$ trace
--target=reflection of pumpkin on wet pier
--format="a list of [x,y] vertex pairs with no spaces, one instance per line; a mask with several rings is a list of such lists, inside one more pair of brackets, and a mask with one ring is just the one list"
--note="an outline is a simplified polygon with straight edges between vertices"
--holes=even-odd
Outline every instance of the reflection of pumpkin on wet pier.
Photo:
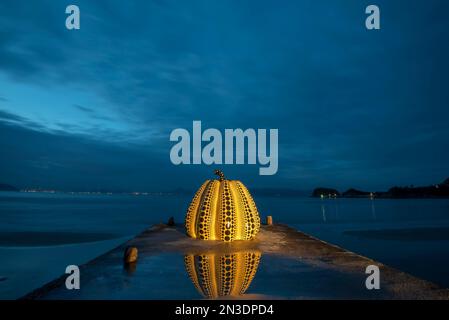
[[234,180],[226,180],[223,173],[219,170],[215,170],[215,174],[219,175],[219,179],[213,180],[206,180],[196,193],[188,209],[185,222],[187,234],[191,237],[206,240],[220,240],[224,241],[243,240],[249,240],[255,237],[259,230],[260,226],[260,220],[257,208],[253,199],[246,187],[240,181]]
[[195,255],[185,255],[185,267],[190,278],[199,292],[206,298],[217,298],[229,296],[238,296],[244,294],[256,274],[261,255],[259,251],[241,251],[243,252],[225,253],[221,254],[215,253],[210,253]]

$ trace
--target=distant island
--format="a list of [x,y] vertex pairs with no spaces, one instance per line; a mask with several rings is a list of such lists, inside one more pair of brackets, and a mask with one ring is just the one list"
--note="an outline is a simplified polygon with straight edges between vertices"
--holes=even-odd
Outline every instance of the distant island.
[[327,197],[339,197],[340,195],[339,191],[335,189],[331,188],[327,188],[321,187],[313,190],[312,195],[312,197],[322,197],[320,198]]
[[352,188],[340,194],[338,190],[331,188],[325,188],[321,187],[314,189],[311,196],[313,197],[328,198],[334,198],[338,197],[347,198],[419,198],[449,198],[449,178],[441,183],[429,186],[422,186],[418,187],[410,186],[400,187],[396,186],[391,188],[387,191],[379,191],[373,192],[363,191]]

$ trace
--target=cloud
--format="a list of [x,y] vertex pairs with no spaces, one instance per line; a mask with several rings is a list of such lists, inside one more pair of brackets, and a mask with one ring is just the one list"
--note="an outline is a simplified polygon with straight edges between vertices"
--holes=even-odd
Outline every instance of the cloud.
[[31,129],[34,130],[40,131],[44,131],[47,129],[46,128],[37,123],[36,123],[29,119],[13,114],[0,110],[0,123],[1,123],[12,126],[18,126]]
[[95,111],[93,109],[79,105],[75,104],[73,106],[78,109],[82,111],[90,114],[95,113]]
[[[449,81],[448,43],[440,40],[448,36],[447,20],[444,14],[449,5],[438,1],[414,2],[406,16],[401,3],[394,1],[379,1],[384,12],[381,32],[367,32],[363,24],[364,4],[346,1],[310,2],[287,1],[281,6],[271,0],[258,3],[192,1],[187,3],[165,1],[105,2],[79,1],[82,16],[81,30],[72,32],[64,28],[65,2],[44,1],[26,6],[16,1],[4,0],[0,5],[0,73],[9,84],[7,107],[1,115],[2,123],[60,136],[138,148],[135,157],[147,147],[164,157],[170,148],[169,133],[176,128],[190,128],[193,120],[202,120],[204,127],[227,128],[278,128],[280,136],[280,174],[272,178],[271,183],[293,183],[313,185],[318,181],[336,181],[342,185],[358,179],[361,183],[382,187],[394,180],[414,179],[412,173],[426,165],[439,168],[437,174],[443,174],[447,167],[448,130],[446,125]],[[47,100],[37,99],[36,91],[50,95]],[[34,88],[27,100],[25,85]],[[176,168],[177,172],[195,170],[188,168]],[[38,113],[44,101],[47,108]],[[234,170],[240,174],[249,168]]]

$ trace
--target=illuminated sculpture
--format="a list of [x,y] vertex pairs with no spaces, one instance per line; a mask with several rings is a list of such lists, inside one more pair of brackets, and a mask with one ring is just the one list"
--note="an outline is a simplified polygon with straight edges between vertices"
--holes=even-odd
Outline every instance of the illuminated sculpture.
[[187,233],[190,237],[205,240],[220,240],[228,242],[235,240],[249,240],[255,237],[259,230],[260,226],[260,218],[254,201],[246,187],[240,181],[234,180],[225,180],[223,173],[219,170],[215,170],[215,174],[219,176],[219,180],[207,180],[196,193],[188,209],[185,221],[185,225]]
[[257,251],[236,252],[238,253],[221,254],[211,253],[196,255],[185,255],[185,266],[188,274],[191,280],[197,289],[204,297],[213,299],[228,296],[238,296],[243,294],[247,290],[257,271],[258,265],[261,257],[261,253]]

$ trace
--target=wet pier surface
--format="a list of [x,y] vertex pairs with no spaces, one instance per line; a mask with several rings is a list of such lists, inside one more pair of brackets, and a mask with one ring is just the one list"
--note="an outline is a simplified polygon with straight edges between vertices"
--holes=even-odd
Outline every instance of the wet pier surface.
[[[26,295],[24,299],[202,299],[206,298],[231,299],[449,299],[449,291],[435,285],[346,250],[297,231],[285,225],[262,226],[261,231],[254,240],[225,243],[217,241],[202,241],[189,238],[184,234],[183,226],[169,227],[165,225],[155,225],[131,240],[80,267],[80,278],[81,288],[77,290],[68,290],[65,285],[67,274]],[[368,276],[365,272],[367,265],[377,265],[380,270],[380,289],[367,290],[365,283]],[[125,251],[128,246],[136,247],[138,251],[138,262],[124,266],[123,257]]]

